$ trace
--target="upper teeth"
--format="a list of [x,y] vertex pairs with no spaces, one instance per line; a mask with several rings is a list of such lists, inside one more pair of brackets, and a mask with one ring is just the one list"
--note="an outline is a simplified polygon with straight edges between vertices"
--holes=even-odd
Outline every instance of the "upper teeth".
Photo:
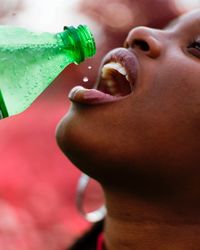
[[119,63],[117,62],[111,62],[106,64],[105,64],[102,69],[102,77],[104,78],[108,78],[113,69],[117,71],[121,74],[125,76],[128,81],[128,75],[125,68]]

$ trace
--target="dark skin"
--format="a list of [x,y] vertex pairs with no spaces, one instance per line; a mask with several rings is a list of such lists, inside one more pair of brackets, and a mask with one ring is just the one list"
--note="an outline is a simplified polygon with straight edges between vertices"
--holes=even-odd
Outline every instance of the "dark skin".
[[137,78],[133,92],[123,98],[116,101],[93,105],[83,104],[83,97],[84,89],[77,92],[75,97],[71,97],[72,105],[68,113],[62,120],[57,129],[57,142],[64,153],[80,169],[100,182],[104,190],[108,213],[106,219],[104,234],[106,250],[189,250],[199,250],[200,220],[200,166],[200,52],[200,10],[196,10],[181,17],[163,30],[152,29],[141,27],[131,30],[125,42],[126,50],[135,55],[138,63],[137,70]]

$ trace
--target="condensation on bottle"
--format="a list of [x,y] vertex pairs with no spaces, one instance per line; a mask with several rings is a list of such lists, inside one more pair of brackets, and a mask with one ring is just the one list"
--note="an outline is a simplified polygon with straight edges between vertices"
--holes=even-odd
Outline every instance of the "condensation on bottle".
[[0,119],[17,114],[28,108],[31,104],[53,81],[68,65],[72,63],[79,64],[87,58],[92,57],[96,52],[95,40],[89,28],[84,25],[80,25],[76,28],[72,26],[68,27],[64,27],[64,31],[54,34],[46,32],[40,33],[35,33],[22,28],[7,26],[0,26]]

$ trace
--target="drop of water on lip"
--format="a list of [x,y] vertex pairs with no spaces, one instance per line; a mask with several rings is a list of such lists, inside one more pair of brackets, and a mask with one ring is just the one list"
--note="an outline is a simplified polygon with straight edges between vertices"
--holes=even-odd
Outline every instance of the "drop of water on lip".
[[91,68],[92,70],[92,66],[88,66],[89,71]]
[[84,77],[83,80],[83,82],[88,82],[89,81],[88,77]]

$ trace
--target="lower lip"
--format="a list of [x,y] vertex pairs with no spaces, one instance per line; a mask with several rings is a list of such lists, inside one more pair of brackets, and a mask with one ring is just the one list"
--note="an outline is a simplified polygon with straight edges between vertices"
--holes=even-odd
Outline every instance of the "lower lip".
[[82,104],[91,105],[104,104],[102,103],[114,102],[124,98],[124,97],[113,96],[102,92],[95,89],[86,89],[81,86],[76,86],[78,87],[75,87],[70,91],[69,96],[68,96],[71,101],[74,102]]

